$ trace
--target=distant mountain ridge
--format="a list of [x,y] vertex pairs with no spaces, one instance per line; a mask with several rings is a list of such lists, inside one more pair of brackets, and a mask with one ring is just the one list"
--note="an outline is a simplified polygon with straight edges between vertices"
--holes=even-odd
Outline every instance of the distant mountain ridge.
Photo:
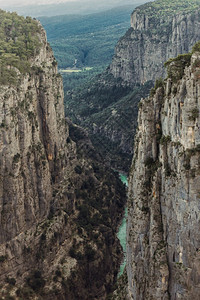
[[66,15],[50,17],[40,17],[39,19],[46,31],[48,39],[54,51],[57,60],[59,68],[73,67],[75,60],[76,60],[76,67],[92,67],[107,66],[111,61],[112,57],[114,54],[114,47],[118,40],[125,32],[128,29],[130,21],[130,15],[134,6],[122,6],[124,7],[115,8],[102,12],[85,15]]
[[63,3],[59,3],[42,5],[36,5],[16,6],[2,5],[2,8],[9,11],[15,11],[21,15],[34,17],[45,16],[53,16],[67,14],[79,14],[84,15],[86,14],[99,12],[103,11],[120,6],[129,5],[139,5],[149,1],[139,0],[103,0],[95,2],[91,0],[84,0],[82,1],[71,1]]

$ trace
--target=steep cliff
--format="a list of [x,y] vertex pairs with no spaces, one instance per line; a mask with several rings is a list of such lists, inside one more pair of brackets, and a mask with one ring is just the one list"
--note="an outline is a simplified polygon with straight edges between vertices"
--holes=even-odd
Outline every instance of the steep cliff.
[[30,18],[25,18],[1,11],[1,28],[0,62],[1,66],[0,81],[0,227],[0,299],[105,299],[106,295],[112,290],[112,286],[116,279],[121,255],[121,248],[115,235],[125,201],[125,190],[119,179],[117,174],[108,170],[102,163],[102,159],[94,149],[85,132],[65,119],[64,112],[62,80],[57,71],[57,64],[46,39],[46,35],[40,24]]
[[116,78],[121,77],[124,83],[132,86],[138,83],[143,83],[151,79],[154,83],[156,79],[165,75],[165,71],[163,66],[165,61],[182,53],[186,53],[191,50],[192,46],[200,39],[200,33],[199,29],[200,25],[200,0],[177,0],[173,1],[167,0],[168,1],[159,0],[141,6],[135,9],[131,16],[131,27],[124,37],[120,39],[115,50],[115,55],[110,66],[110,71],[114,76]]
[[152,89],[151,96],[141,100],[138,119],[138,129],[135,139],[134,154],[129,180],[127,260],[128,288],[130,299],[200,299],[200,243],[199,234],[200,168],[200,80],[200,45],[196,44],[193,50],[193,54],[181,55],[167,63],[168,78],[164,81],[160,81],[158,89]]
[[[114,56],[111,64],[106,71],[87,85],[80,89],[67,95],[65,101],[67,114],[76,122],[88,130],[93,141],[96,146],[103,151],[105,157],[113,167],[127,171],[130,167],[133,151],[132,147],[133,139],[137,125],[137,106],[140,99],[146,97],[151,87],[157,78],[164,76],[165,72],[164,67],[164,62],[170,58],[189,51],[194,43],[200,40],[200,12],[199,8],[200,4],[200,0],[177,0],[173,1],[169,0],[159,0],[142,5],[135,9],[131,17],[131,27],[124,36],[119,41],[116,47]],[[77,108],[77,102],[80,103]]]

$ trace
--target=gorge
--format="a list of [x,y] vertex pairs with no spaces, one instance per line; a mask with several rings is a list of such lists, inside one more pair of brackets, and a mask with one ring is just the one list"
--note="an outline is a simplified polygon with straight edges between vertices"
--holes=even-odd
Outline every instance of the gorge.
[[[97,300],[103,299],[122,300],[151,300],[158,299],[187,300],[200,298],[200,242],[199,238],[200,164],[200,44],[200,0],[158,0],[136,8],[131,17],[131,28],[118,42],[112,62],[108,68],[81,89],[71,92],[64,97],[62,79],[57,69],[57,64],[43,28],[38,21],[0,10],[0,100],[0,272],[0,299],[5,300],[38,299]],[[122,248],[117,237],[124,232],[124,222],[120,228],[126,202],[125,176],[120,178],[116,169],[129,175],[128,185],[126,267],[117,282],[122,256]]]

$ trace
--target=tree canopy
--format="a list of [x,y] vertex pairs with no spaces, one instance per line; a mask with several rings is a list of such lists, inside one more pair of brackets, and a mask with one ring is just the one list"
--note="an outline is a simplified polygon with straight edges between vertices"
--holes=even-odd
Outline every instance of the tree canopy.
[[40,47],[40,42],[39,37],[40,27],[38,22],[29,17],[25,17],[19,16],[15,13],[11,13],[0,10],[0,74],[0,84],[14,84],[16,81],[16,68],[22,73],[28,72],[30,68],[30,58],[35,56],[38,52]]

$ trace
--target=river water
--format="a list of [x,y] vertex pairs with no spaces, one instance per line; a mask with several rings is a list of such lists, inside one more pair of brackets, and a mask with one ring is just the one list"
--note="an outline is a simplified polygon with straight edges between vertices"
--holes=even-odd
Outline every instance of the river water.
[[[119,270],[118,278],[123,273],[126,263],[126,226],[127,212],[127,208],[125,208],[125,211],[123,219],[117,235],[123,248],[124,258],[124,259],[120,267],[120,272]],[[120,173],[120,178],[122,182],[128,186],[128,182],[127,177],[126,175]]]

